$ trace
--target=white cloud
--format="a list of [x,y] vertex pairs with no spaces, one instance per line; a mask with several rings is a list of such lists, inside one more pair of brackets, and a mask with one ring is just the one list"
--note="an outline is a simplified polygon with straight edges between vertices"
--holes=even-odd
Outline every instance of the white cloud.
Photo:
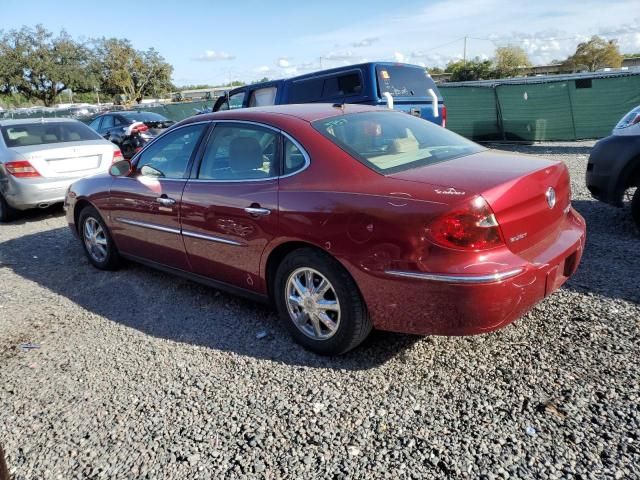
[[277,65],[281,68],[286,68],[291,67],[292,64],[291,63],[289,59],[285,57],[280,57],[277,61]]
[[222,61],[231,60],[235,59],[235,56],[222,51],[206,50],[205,53],[195,58],[195,60],[202,61]]
[[323,59],[340,61],[352,59],[353,55],[354,55],[352,51],[338,51],[336,52],[331,52],[322,56]]
[[381,39],[378,37],[367,37],[353,43],[352,42],[352,46],[355,48],[367,47],[371,46],[374,43],[379,41]]
[[263,65],[256,68],[255,71],[259,73],[267,73],[273,70],[272,69],[272,68],[266,65]]
[[406,57],[403,53],[395,51],[393,55],[395,60],[395,61],[403,63],[406,61]]

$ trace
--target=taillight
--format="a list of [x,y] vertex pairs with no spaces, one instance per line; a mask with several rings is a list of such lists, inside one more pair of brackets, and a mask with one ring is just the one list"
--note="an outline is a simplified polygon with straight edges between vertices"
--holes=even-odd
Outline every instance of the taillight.
[[429,234],[435,243],[448,248],[470,250],[485,250],[499,246],[505,243],[495,216],[485,199],[480,196],[476,196],[467,205],[442,215],[434,220],[428,227]]
[[131,132],[133,134],[144,132],[149,130],[149,127],[146,125],[144,123],[133,128]]
[[13,161],[5,163],[5,167],[8,172],[15,177],[20,178],[38,177],[42,175],[27,161]]
[[444,128],[446,128],[447,113],[447,109],[445,105],[443,105],[442,108],[441,114],[442,118],[442,122],[441,126]]
[[115,149],[113,153],[113,156],[112,163],[115,163],[119,161],[124,159],[122,152],[118,149]]

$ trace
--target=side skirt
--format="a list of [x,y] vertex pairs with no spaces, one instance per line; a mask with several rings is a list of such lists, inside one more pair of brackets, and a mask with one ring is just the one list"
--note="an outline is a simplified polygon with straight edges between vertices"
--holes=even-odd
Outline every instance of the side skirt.
[[226,283],[215,280],[207,277],[164,265],[156,262],[132,255],[120,253],[120,255],[124,258],[151,268],[184,278],[207,286],[216,289],[260,303],[265,304],[271,303],[267,295],[261,294]]

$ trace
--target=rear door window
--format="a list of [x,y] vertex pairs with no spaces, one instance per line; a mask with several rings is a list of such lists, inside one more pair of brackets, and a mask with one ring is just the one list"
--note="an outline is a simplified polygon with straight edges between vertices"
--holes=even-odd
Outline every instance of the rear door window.
[[103,130],[109,129],[114,127],[114,119],[113,115],[107,115],[103,117],[101,128]]
[[382,97],[385,92],[389,92],[394,97],[429,97],[428,89],[433,89],[437,95],[438,91],[434,81],[428,75],[425,69],[411,66],[395,65],[378,65],[376,69],[378,84],[379,95]]
[[267,106],[274,105],[277,92],[277,88],[275,87],[268,87],[255,90],[251,93],[249,101],[249,107],[254,107]]
[[327,77],[324,81],[322,98],[332,98],[356,95],[362,94],[362,84],[360,72],[353,72],[333,77]]
[[245,92],[243,91],[244,92],[239,92],[229,97],[228,104],[229,109],[235,109],[242,108],[245,96]]

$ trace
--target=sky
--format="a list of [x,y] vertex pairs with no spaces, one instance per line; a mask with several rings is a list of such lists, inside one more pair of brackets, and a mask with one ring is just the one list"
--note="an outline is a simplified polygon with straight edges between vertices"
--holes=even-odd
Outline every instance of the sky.
[[348,0],[239,0],[235,2],[204,1],[98,2],[90,0],[59,0],[55,2],[42,0],[0,0],[0,31],[41,23],[54,33],[64,29],[77,39],[104,37],[128,38],[137,49],[156,48],[174,68],[173,80],[176,85],[197,84],[219,85],[232,80],[252,81],[263,77],[281,78],[316,70],[367,61],[396,61],[429,66],[444,66],[448,61],[463,58],[464,37],[467,37],[467,57],[492,58],[496,46],[517,45],[525,49],[533,63],[539,64],[565,58],[574,52],[577,44],[597,34],[609,39],[617,39],[623,53],[640,52],[640,0],[544,0],[530,1],[508,0],[368,0],[364,1]]

